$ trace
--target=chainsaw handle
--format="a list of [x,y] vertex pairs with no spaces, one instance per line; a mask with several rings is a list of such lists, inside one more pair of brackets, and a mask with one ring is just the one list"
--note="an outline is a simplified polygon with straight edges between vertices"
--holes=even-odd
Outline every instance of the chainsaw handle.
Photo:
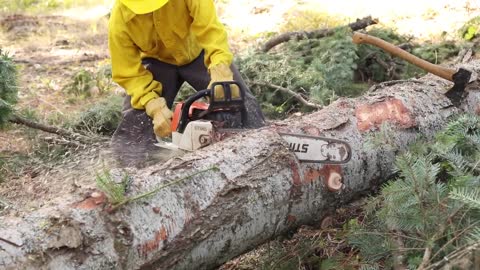
[[[211,85],[211,89],[207,89],[201,90],[194,94],[189,97],[184,103],[181,110],[181,114],[177,128],[178,133],[183,133],[188,123],[195,119],[190,119],[189,114],[190,108],[194,102],[201,98],[208,96],[210,104],[204,114],[205,115],[218,110],[233,111],[240,111],[242,124],[244,124],[244,119],[247,119],[246,110],[244,105],[245,93],[245,89],[241,87],[239,83],[235,81],[224,81],[220,82],[216,82]],[[223,98],[219,99],[215,96],[215,86],[222,86],[224,93]],[[232,85],[236,85],[239,90],[239,97],[232,97]]]
[[181,114],[177,129],[178,132],[183,133],[190,119],[189,118],[189,111],[192,104],[199,99],[205,97],[210,96],[212,91],[209,89],[205,89],[197,92],[189,97],[184,103],[182,107]]
[[[230,110],[235,109],[239,109],[244,108],[245,91],[238,82],[234,81],[224,81],[220,82],[216,82],[211,85],[210,96],[210,104],[207,111],[210,112],[220,109],[228,109]],[[219,99],[215,96],[215,92],[214,90],[216,86],[222,86],[224,93],[223,98]],[[232,85],[238,86],[239,92],[239,97],[233,97],[232,92]]]

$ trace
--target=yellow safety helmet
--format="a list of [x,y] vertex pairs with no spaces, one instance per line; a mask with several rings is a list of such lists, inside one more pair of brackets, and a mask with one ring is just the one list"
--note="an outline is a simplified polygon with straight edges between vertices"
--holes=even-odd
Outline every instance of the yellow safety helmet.
[[165,5],[168,1],[169,0],[120,0],[121,4],[122,3],[136,14],[144,14],[152,12],[160,8]]

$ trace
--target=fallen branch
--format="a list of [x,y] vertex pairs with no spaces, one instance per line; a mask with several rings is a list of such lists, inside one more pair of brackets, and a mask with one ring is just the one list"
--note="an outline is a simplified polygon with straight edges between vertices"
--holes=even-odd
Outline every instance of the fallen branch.
[[323,107],[324,106],[309,101],[304,98],[301,94],[297,93],[292,90],[276,85],[269,83],[267,83],[253,82],[252,85],[256,85],[261,86],[273,88],[277,90],[281,91],[287,94],[291,95],[305,106],[317,109],[322,109]]
[[[64,129],[53,126],[51,126],[32,121],[18,115],[12,114],[11,119],[10,117],[9,122],[16,124],[20,124],[31,128],[40,130],[49,133],[55,134],[65,138],[86,144],[91,143],[95,141],[93,138],[74,132]],[[79,144],[74,143],[76,147]]]
[[[268,40],[262,48],[262,52],[267,52],[276,46],[280,44],[288,41],[293,39],[300,40],[306,39],[321,38],[332,35],[339,27],[336,28],[320,29],[309,32],[303,31],[289,32],[281,34],[275,37]],[[353,23],[348,24],[348,28],[349,27],[354,31],[366,28],[368,26],[373,25],[378,23],[378,19],[373,19],[369,16],[364,18],[360,19]]]

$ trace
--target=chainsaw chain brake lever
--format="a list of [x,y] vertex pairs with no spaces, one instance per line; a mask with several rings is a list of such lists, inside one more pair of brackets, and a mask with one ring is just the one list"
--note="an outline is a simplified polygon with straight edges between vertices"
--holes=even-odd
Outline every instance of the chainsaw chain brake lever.
[[[183,133],[186,127],[189,122],[196,119],[190,119],[189,115],[189,111],[192,104],[199,99],[205,97],[209,97],[209,101],[210,103],[206,112],[205,111],[205,115],[212,112],[217,110],[234,111],[241,111],[242,123],[246,117],[246,112],[244,104],[245,93],[245,89],[242,88],[240,84],[235,81],[224,81],[222,82],[216,82],[212,84],[210,89],[201,90],[187,98],[183,105],[179,122],[177,129],[178,133]],[[224,93],[224,98],[220,99],[215,96],[215,86],[219,86],[219,85],[223,87]],[[232,85],[236,85],[239,90],[239,97],[232,97]]]

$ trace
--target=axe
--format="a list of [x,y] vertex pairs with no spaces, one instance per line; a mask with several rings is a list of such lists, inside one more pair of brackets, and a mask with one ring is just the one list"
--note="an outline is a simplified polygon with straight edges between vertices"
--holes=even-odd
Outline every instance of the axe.
[[358,32],[354,32],[352,38],[354,43],[359,44],[369,44],[380,48],[393,55],[403,59],[414,65],[415,65],[424,70],[454,83],[453,87],[445,93],[446,97],[450,99],[453,105],[458,107],[465,94],[465,88],[470,81],[472,72],[463,68],[456,70],[433,64],[420,58],[415,56],[400,48],[379,38]]

